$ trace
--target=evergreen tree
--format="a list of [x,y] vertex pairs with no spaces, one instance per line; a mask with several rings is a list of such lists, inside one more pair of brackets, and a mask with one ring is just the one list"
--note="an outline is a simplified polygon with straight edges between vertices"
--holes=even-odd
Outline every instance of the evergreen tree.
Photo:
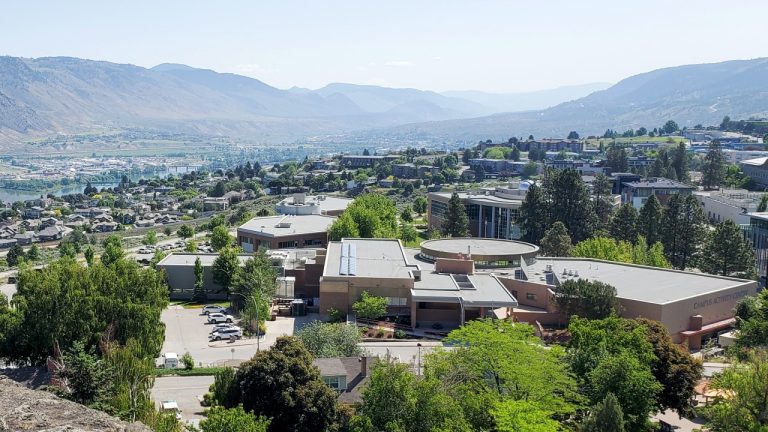
[[754,277],[755,267],[755,254],[749,242],[745,238],[739,226],[730,220],[726,220],[716,226],[715,230],[708,233],[702,252],[698,267],[704,272],[712,274],[750,278]]
[[715,140],[710,143],[709,149],[704,159],[702,170],[702,186],[704,186],[705,190],[711,190],[716,188],[723,183],[725,176],[725,161],[719,141]]
[[632,243],[637,242],[638,230],[638,212],[629,202],[620,207],[611,219],[608,228],[611,237],[618,241],[626,241]]
[[554,223],[550,229],[545,234],[541,242],[541,253],[546,256],[550,256],[565,257],[570,256],[572,245],[571,239],[565,226],[563,223],[558,221]]
[[580,430],[583,432],[625,432],[623,414],[620,404],[617,399],[612,393],[608,393],[602,401],[597,403],[592,409],[589,415],[583,424]]
[[607,165],[611,168],[613,172],[626,172],[628,169],[628,156],[626,150],[622,147],[610,146],[606,152],[606,159]]
[[768,209],[768,194],[763,194],[761,197],[759,204],[756,210],[758,212],[766,212]]
[[696,199],[691,195],[686,196],[675,194],[670,197],[663,221],[663,236],[661,240],[670,263],[677,268],[683,270],[690,265],[691,261],[695,258],[700,246],[704,240],[706,234],[705,221],[701,207]]
[[550,170],[547,174],[548,179],[545,185],[549,190],[547,192],[549,197],[551,222],[562,222],[567,229],[573,241],[580,241],[592,236],[598,221],[593,209],[593,204],[589,193],[579,173],[572,168],[559,171]]
[[600,225],[603,226],[608,223],[612,211],[611,192],[612,186],[610,181],[607,176],[601,173],[596,176],[592,184],[592,190],[594,198],[594,207],[597,218]]
[[194,286],[192,301],[201,304],[207,302],[207,295],[205,291],[204,285],[204,281],[203,277],[204,273],[200,258],[198,256],[195,261],[194,268],[195,281]]
[[652,245],[661,240],[661,236],[664,214],[663,209],[655,194],[649,197],[641,209],[639,213],[637,224],[637,230],[638,234],[644,236],[647,242]]
[[24,258],[24,250],[20,245],[16,244],[8,250],[6,257],[6,261],[9,267],[13,267],[17,266]]
[[455,191],[450,198],[442,226],[443,233],[453,237],[464,237],[468,236],[468,219],[465,207],[458,194]]
[[673,152],[673,160],[672,164],[676,173],[676,179],[682,182],[686,182],[689,180],[688,163],[688,157],[685,142],[680,142],[677,147]]
[[521,227],[523,232],[523,239],[529,243],[539,244],[545,233],[548,221],[548,206],[540,187],[535,185],[531,185],[527,192],[520,208]]

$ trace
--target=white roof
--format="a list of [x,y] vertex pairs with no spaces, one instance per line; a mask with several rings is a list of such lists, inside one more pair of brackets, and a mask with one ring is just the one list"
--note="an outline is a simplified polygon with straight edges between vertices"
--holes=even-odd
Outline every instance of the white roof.
[[277,237],[326,232],[335,219],[333,217],[318,215],[280,215],[276,216],[258,217],[250,220],[238,228],[238,232],[256,234],[267,237]]
[[167,359],[178,359],[178,355],[177,354],[172,352],[167,352],[169,353],[165,353],[164,356]]
[[761,157],[759,158],[749,159],[741,161],[740,163],[746,165],[761,166],[766,164],[766,161],[768,161],[768,157]]

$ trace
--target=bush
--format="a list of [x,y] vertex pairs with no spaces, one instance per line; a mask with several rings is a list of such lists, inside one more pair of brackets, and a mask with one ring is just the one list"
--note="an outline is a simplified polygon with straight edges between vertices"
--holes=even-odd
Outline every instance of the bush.
[[185,353],[181,358],[181,363],[182,363],[185,370],[192,370],[194,367],[194,360],[190,353],[189,352],[185,352]]
[[376,333],[376,337],[379,338],[383,338],[385,334],[385,331],[383,329],[379,329]]
[[330,308],[328,311],[329,317],[329,322],[332,323],[338,323],[342,322],[346,320],[346,316],[343,312],[339,310],[334,308]]
[[394,337],[397,339],[403,339],[407,338],[407,334],[402,330],[397,329],[394,333]]

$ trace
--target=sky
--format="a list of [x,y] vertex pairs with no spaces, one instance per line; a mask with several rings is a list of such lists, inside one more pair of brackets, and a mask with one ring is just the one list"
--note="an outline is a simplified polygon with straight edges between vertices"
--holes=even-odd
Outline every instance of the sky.
[[477,90],[491,92],[524,92],[592,82],[616,82],[631,75],[664,67],[768,56],[768,0],[715,1],[711,0],[538,0],[534,1],[450,0],[315,0],[143,1],[39,1],[4,1],[0,10],[0,55],[28,57],[70,56],[150,67],[167,62],[246,75],[283,89],[296,86],[316,89],[334,81],[431,90]]

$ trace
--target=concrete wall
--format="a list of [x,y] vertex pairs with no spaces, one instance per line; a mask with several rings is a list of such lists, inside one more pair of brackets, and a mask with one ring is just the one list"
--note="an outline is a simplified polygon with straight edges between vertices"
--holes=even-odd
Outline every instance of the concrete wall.
[[[169,286],[171,299],[190,299],[193,293],[195,281],[194,266],[158,265],[158,269],[163,270],[166,276],[166,280]],[[213,281],[213,276],[212,267],[203,267],[203,275],[204,287],[209,298],[216,299],[221,299],[226,298],[226,293],[220,293],[221,287]]]
[[363,291],[368,291],[371,295],[385,297],[397,297],[406,298],[407,304],[401,308],[405,311],[412,304],[411,291],[414,281],[410,279],[385,278],[343,277],[322,277],[320,283],[320,311],[326,314],[328,309],[332,307],[346,313],[350,312],[353,303],[358,301]]

